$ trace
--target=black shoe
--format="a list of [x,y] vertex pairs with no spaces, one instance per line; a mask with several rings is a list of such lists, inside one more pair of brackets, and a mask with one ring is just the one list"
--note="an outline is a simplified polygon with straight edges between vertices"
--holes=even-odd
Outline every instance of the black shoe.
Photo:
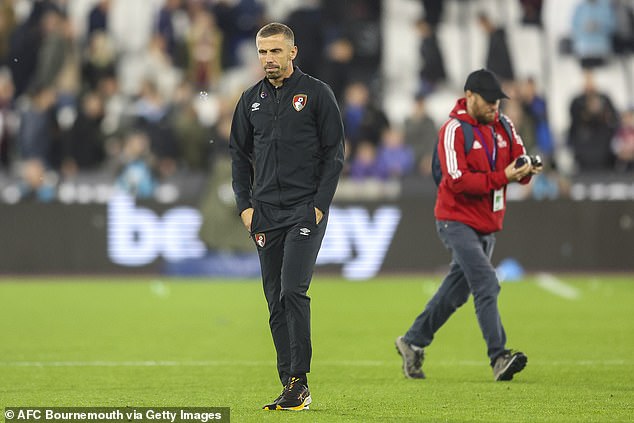
[[509,381],[513,379],[514,374],[523,370],[527,363],[527,356],[521,352],[513,352],[508,350],[497,358],[493,366],[494,380],[497,381]]
[[285,387],[282,391],[282,393],[273,401],[269,404],[264,405],[262,408],[265,410],[276,410],[277,403],[281,400],[285,391]]
[[274,403],[263,407],[267,410],[284,410],[299,411],[309,409],[309,405],[312,401],[309,389],[300,378],[292,377],[289,380],[282,393]]

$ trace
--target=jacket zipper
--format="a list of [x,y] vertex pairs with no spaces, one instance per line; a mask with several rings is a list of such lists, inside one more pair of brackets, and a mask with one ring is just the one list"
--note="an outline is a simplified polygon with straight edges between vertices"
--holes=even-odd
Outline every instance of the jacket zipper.
[[279,91],[281,87],[279,88],[274,88],[274,94],[276,106],[274,117],[274,123],[276,131],[275,130],[276,136],[274,142],[275,168],[277,188],[278,188],[278,200],[281,207],[282,205],[282,197],[279,170],[278,145],[279,135],[281,134],[281,130],[279,127],[279,123],[278,119],[280,102],[280,95]]

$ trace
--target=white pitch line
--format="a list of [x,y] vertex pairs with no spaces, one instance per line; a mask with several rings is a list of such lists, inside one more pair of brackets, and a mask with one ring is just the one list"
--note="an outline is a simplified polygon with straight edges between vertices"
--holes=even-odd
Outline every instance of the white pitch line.
[[[272,361],[222,361],[217,361],[49,361],[0,361],[0,367],[207,367],[230,366],[270,366],[276,364]],[[591,360],[541,361],[532,359],[529,364],[537,366],[634,366],[634,360],[615,359],[605,360]],[[335,367],[339,366],[348,367],[393,367],[399,360],[389,361],[371,360],[349,361],[320,361],[317,365],[325,367]],[[433,363],[438,366],[481,366],[486,365],[486,360],[441,360]]]
[[0,362],[0,366],[23,367],[182,367],[206,367],[231,365],[248,366],[254,366],[269,365],[273,362],[265,361],[241,361],[237,360],[235,361],[53,361],[49,362],[45,361],[10,361]]
[[[274,361],[246,361],[234,360],[228,361],[218,360],[196,361],[167,361],[162,361],[49,361],[0,361],[0,366],[9,367],[181,367],[208,367],[231,366],[266,366],[275,365]],[[360,360],[358,361],[344,361],[324,362],[325,365],[336,366],[371,367],[382,366],[387,362],[366,360]]]
[[551,274],[545,273],[541,273],[537,275],[537,282],[538,286],[547,291],[557,296],[570,300],[575,300],[579,298],[581,294],[577,289],[572,286],[565,283]]

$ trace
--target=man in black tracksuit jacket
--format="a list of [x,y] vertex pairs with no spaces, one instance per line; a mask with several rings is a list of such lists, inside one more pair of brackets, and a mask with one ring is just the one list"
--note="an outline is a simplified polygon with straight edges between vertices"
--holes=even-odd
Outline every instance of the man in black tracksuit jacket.
[[309,371],[312,352],[310,334],[310,299],[307,294],[318,252],[325,232],[329,209],[343,165],[344,155],[344,135],[341,114],[332,90],[324,83],[304,73],[292,63],[297,53],[292,30],[283,24],[273,23],[262,27],[256,37],[258,56],[267,76],[243,93],[236,107],[231,128],[230,147],[232,158],[233,187],[239,212],[256,245],[260,260],[264,290],[270,314],[269,322],[277,354],[278,373],[284,389],[279,397],[263,408],[270,410],[306,410],[311,401],[306,375]]

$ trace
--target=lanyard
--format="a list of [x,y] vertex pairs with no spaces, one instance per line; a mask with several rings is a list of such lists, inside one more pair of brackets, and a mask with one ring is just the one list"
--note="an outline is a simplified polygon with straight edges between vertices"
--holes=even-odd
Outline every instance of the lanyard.
[[495,133],[494,129],[491,127],[493,146],[493,150],[492,155],[489,149],[486,140],[481,132],[478,127],[473,126],[473,128],[481,139],[482,140],[482,144],[484,148],[492,171],[495,171],[496,167],[497,151],[497,145]]

